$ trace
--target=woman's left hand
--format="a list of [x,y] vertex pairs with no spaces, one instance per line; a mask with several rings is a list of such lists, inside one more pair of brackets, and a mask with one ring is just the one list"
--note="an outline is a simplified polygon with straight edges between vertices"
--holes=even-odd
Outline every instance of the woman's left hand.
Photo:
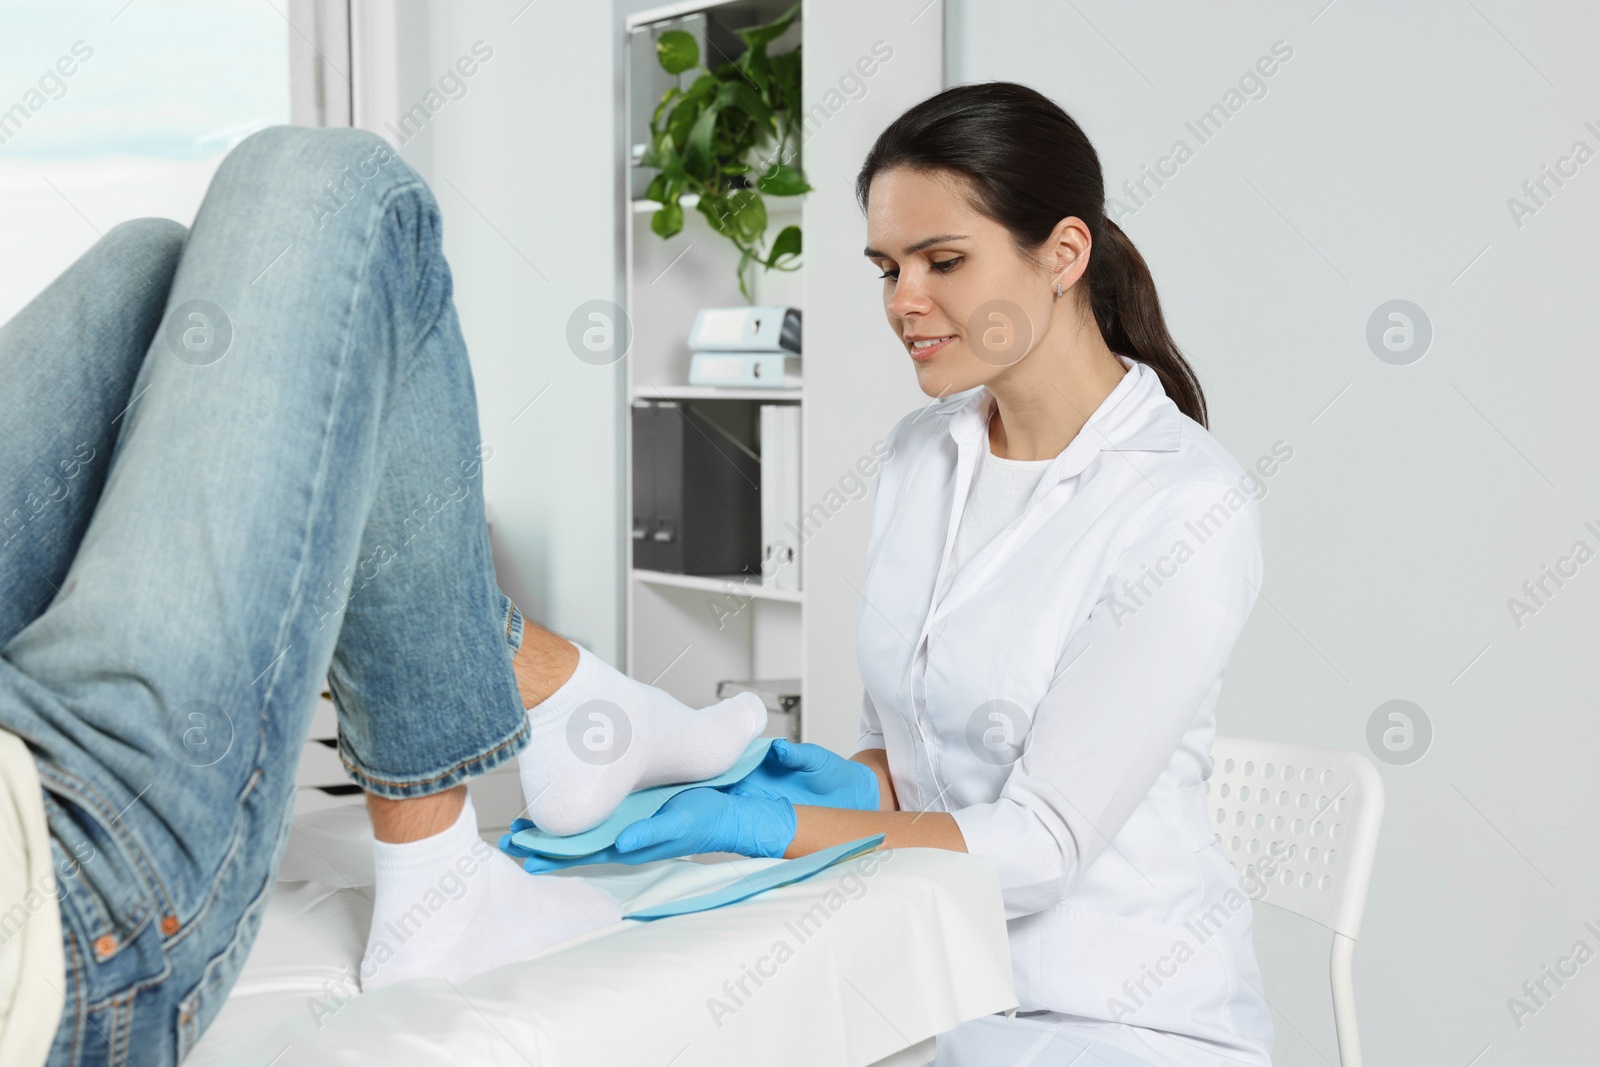
[[747,777],[725,788],[730,794],[749,797],[782,798],[797,805],[876,811],[880,809],[880,793],[877,773],[864,764],[846,759],[819,745],[794,743],[779,738],[773,742],[764,760]]

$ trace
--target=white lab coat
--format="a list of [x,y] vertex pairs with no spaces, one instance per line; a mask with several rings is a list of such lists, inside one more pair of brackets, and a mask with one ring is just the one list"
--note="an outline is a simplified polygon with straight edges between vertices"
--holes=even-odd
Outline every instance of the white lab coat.
[[1020,1010],[1060,1012],[1091,1028],[1137,1036],[1131,1047],[1169,1050],[1172,1062],[1267,1065],[1273,1033],[1251,940],[1251,902],[1213,835],[1203,793],[1224,666],[1256,598],[1263,571],[1259,512],[1242,469],[1206,430],[1177,410],[1147,364],[1122,359],[1129,371],[1046,472],[1022,514],[956,574],[948,573],[951,550],[994,398],[984,388],[910,413],[892,430],[879,482],[858,626],[858,662],[865,684],[860,749],[884,747],[901,809],[951,812],[971,852],[992,862],[1002,885]]

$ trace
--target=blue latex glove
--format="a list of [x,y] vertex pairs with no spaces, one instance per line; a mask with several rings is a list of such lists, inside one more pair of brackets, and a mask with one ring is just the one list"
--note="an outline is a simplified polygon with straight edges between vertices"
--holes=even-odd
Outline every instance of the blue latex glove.
[[[761,796],[734,796],[721,790],[702,787],[679,792],[651,817],[631,823],[618,834],[616,844],[584,858],[582,864],[620,863],[633,864],[712,852],[728,852],[757,857],[781,857],[795,837],[796,821],[792,803],[786,799]],[[552,859],[529,853],[510,842],[512,834],[533,824],[518,819],[500,841],[501,850],[518,859],[529,873],[538,874],[575,865],[569,860]]]
[[846,759],[819,745],[794,743],[779,738],[773,742],[765,759],[749,775],[724,790],[732,795],[787,800],[792,804],[875,811],[880,807],[879,779],[872,769],[860,763]]

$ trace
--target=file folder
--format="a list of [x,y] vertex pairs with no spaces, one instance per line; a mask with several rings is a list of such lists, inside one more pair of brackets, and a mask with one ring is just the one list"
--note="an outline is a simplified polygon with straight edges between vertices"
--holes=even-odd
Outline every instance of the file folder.
[[639,401],[632,407],[634,473],[632,534],[635,568],[690,575],[759,574],[761,561],[760,464],[758,455],[735,435],[687,401]]

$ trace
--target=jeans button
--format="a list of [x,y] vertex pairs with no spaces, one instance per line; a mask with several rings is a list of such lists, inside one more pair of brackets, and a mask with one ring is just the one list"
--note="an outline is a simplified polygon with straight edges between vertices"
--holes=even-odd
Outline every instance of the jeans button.
[[94,941],[93,948],[98,957],[104,958],[114,953],[117,948],[117,939],[111,935],[103,935]]

